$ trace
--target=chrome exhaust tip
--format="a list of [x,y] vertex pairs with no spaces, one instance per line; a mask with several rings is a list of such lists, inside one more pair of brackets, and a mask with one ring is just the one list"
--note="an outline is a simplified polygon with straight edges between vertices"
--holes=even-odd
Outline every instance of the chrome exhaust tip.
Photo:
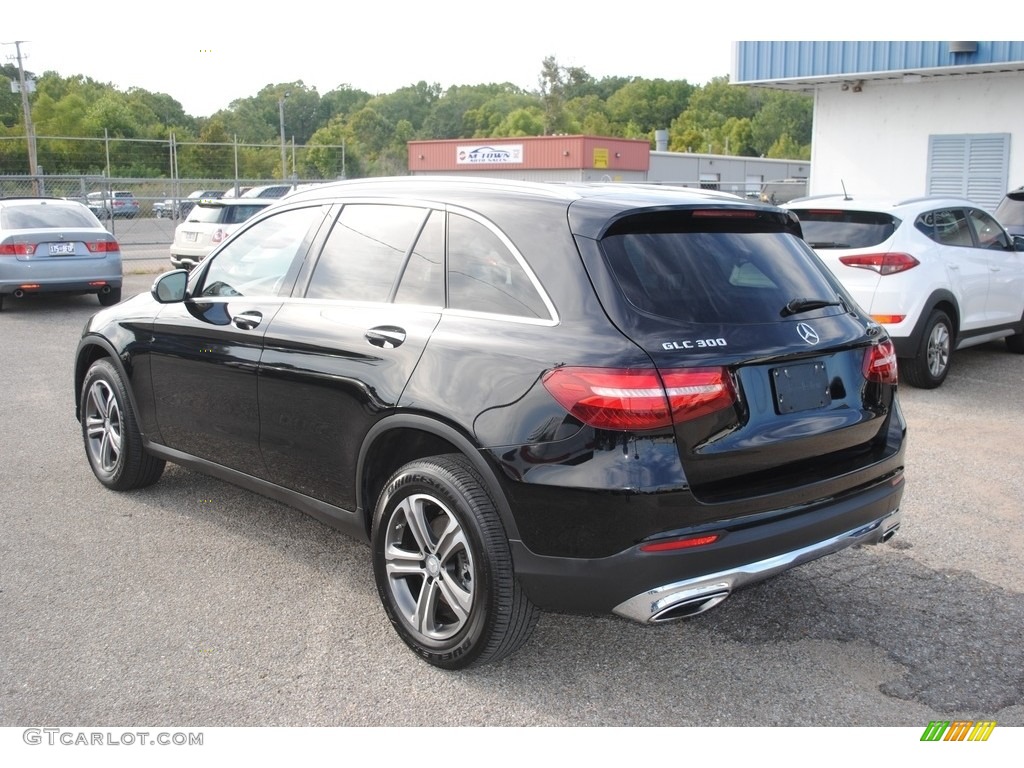
[[883,533],[879,542],[883,543],[887,542],[895,536],[901,525],[897,523]]
[[692,617],[714,608],[730,596],[731,592],[727,591],[721,591],[687,599],[671,605],[652,615],[647,623],[658,624]]

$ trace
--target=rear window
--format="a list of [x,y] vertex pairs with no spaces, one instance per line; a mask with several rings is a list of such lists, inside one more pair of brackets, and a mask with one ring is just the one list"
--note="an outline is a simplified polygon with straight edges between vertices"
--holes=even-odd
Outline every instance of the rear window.
[[874,247],[888,240],[899,226],[900,220],[888,214],[878,212],[839,210],[793,209],[800,220],[806,242],[814,248],[833,248],[837,249]]
[[838,296],[816,262],[816,258],[797,237],[779,232],[690,232],[631,233],[606,237],[601,243],[612,271],[629,302],[643,312],[689,323],[751,324],[778,321],[790,300],[804,298],[837,301]]
[[204,223],[237,224],[245,221],[266,207],[266,204],[251,204],[226,206],[222,205],[205,205],[199,204],[188,213],[188,221],[194,223]]
[[7,229],[60,229],[97,228],[99,224],[91,213],[83,207],[40,204],[41,205],[11,207],[0,210],[0,228]]
[[227,206],[211,206],[197,205],[188,213],[188,221],[196,223],[223,223]]

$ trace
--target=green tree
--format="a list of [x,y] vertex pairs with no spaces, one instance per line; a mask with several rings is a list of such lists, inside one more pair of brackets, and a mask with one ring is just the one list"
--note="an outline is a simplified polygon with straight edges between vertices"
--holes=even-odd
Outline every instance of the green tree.
[[517,109],[508,115],[496,128],[494,136],[511,137],[537,136],[542,134],[547,116],[540,107],[534,106]]
[[229,136],[222,120],[215,117],[205,122],[194,145],[185,144],[179,152],[179,175],[187,177],[204,178],[232,178],[235,174],[233,137]]
[[372,109],[391,124],[396,124],[401,120],[407,120],[416,131],[421,127],[442,94],[439,84],[428,85],[424,80],[415,85],[402,88],[390,94],[377,96],[371,99],[366,106]]
[[471,131],[470,135],[465,137],[482,138],[500,136],[499,127],[509,114],[517,110],[526,108],[539,107],[536,96],[527,93],[514,86],[510,86],[503,91],[494,95],[478,107],[467,111],[464,117],[467,132]]
[[316,131],[310,140],[310,148],[306,154],[306,159],[315,171],[316,177],[324,179],[343,178],[357,178],[364,175],[360,157],[351,151],[355,146],[353,138],[343,115],[338,115],[324,126]]
[[[764,154],[771,156],[772,149],[785,135],[786,143],[797,147],[800,152],[805,151],[809,154],[812,133],[813,111],[813,101],[810,96],[780,91],[766,91],[762,96],[760,107],[752,119],[752,154]],[[796,155],[783,155],[795,159],[805,159]]]
[[635,79],[620,88],[606,100],[607,113],[613,125],[619,126],[617,134],[634,138],[652,136],[655,130],[667,128],[673,120],[686,110],[697,89],[685,80],[670,81],[661,79],[650,80]]

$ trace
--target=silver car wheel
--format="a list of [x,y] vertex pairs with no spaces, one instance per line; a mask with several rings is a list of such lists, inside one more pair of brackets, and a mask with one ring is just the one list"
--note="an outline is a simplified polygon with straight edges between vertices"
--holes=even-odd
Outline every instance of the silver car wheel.
[[927,353],[929,371],[933,377],[940,377],[948,366],[950,353],[950,336],[948,328],[943,323],[937,323],[932,329],[928,340]]
[[95,465],[107,473],[114,473],[120,460],[122,447],[122,418],[117,399],[111,387],[104,380],[96,380],[92,384],[87,393],[84,417],[85,424],[86,444]]
[[431,495],[417,494],[408,496],[397,505],[387,523],[384,554],[387,584],[397,610],[408,629],[428,641],[447,640],[460,632],[469,618],[474,598],[474,560],[466,535],[455,515],[442,501]]

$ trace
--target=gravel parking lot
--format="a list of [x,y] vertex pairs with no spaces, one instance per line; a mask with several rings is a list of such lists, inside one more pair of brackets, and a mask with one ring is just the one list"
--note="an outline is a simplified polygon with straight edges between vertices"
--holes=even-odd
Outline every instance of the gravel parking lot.
[[[1024,476],[1020,471],[1024,430],[1024,360],[997,343],[959,353],[945,386],[930,392],[903,387],[901,397],[910,427],[903,529],[888,546],[844,551],[734,595],[719,608],[689,621],[648,628],[610,617],[544,615],[529,645],[499,665],[449,674],[415,659],[391,629],[377,600],[368,550],[296,511],[170,464],[160,484],[137,493],[115,494],[96,483],[85,460],[72,400],[71,359],[83,323],[99,306],[93,296],[5,302],[0,318],[0,388],[5,426],[0,436],[3,535],[0,544],[0,726],[170,724],[177,726],[910,726],[922,729],[932,720],[996,720],[1001,726],[1024,725]],[[129,274],[124,296],[147,290],[153,274]]]

